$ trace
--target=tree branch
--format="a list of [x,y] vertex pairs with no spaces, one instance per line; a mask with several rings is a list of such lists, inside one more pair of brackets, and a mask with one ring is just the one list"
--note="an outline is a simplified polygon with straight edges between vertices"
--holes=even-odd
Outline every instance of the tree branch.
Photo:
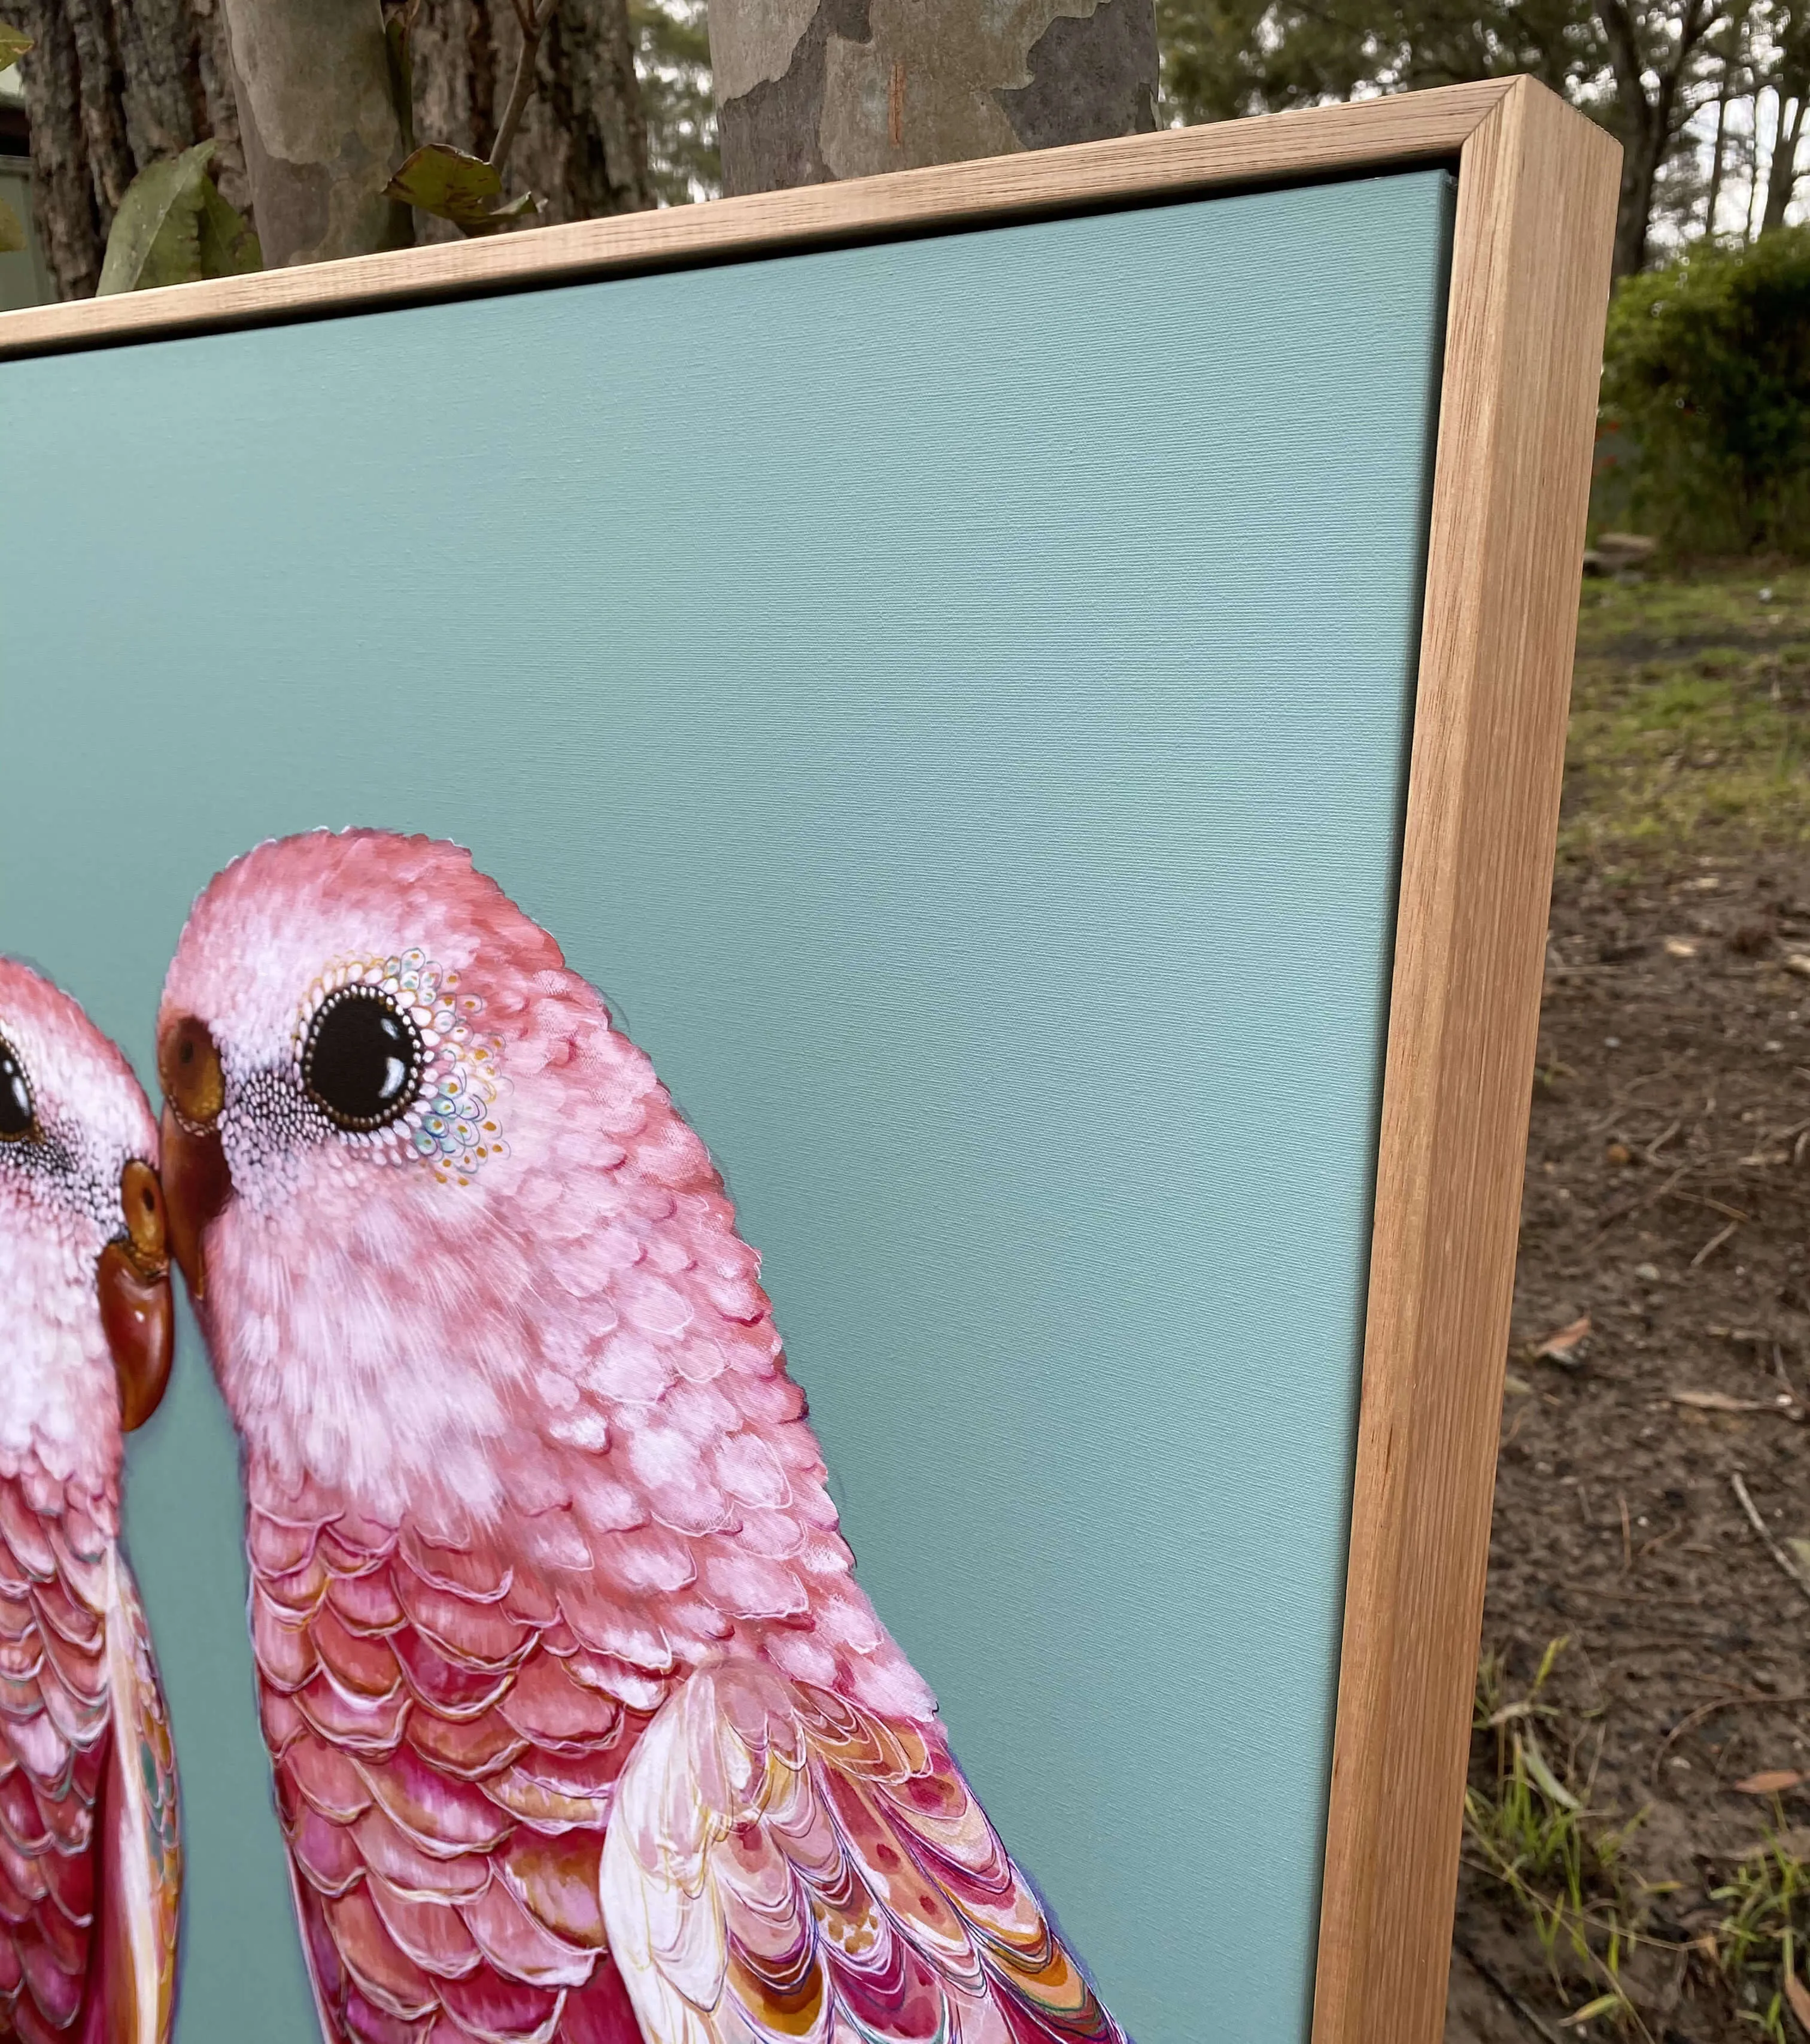
[[513,0],[514,9],[522,29],[523,42],[512,86],[489,160],[491,167],[501,173],[534,87],[536,64],[540,44],[558,3],[555,0]]

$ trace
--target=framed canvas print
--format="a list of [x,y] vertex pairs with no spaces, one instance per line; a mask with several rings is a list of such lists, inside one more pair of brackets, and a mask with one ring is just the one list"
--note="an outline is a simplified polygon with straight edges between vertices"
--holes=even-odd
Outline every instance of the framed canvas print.
[[1616,175],[1614,145],[1533,84],[1504,82],[0,317],[0,668],[9,786],[0,837],[0,1270],[14,1347],[0,1378],[0,1993],[22,2034],[587,2044],[1138,2038],[1139,2044],[1433,2044],[1441,2011]]

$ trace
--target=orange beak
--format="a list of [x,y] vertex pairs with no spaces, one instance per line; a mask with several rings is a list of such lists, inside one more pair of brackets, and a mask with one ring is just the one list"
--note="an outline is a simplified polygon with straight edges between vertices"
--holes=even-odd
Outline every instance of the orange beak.
[[169,1246],[194,1301],[204,1298],[206,1275],[203,1243],[206,1229],[231,1197],[232,1183],[217,1126],[225,1093],[218,1052],[205,1025],[190,1016],[175,1018],[160,1031],[157,1061],[165,1101],[161,1120],[161,1154],[163,1186],[168,1204]]
[[173,1354],[173,1312],[169,1279],[165,1205],[157,1175],[148,1165],[136,1158],[125,1165],[120,1189],[125,1233],[106,1243],[98,1262],[97,1285],[103,1329],[113,1359],[119,1393],[122,1426],[129,1431],[144,1424],[159,1404],[168,1381]]

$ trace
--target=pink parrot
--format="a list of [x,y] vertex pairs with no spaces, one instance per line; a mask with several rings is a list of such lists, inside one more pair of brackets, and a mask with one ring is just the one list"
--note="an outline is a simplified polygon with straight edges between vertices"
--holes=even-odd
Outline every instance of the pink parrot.
[[651,1068],[551,939],[451,844],[356,831],[267,843],[229,867],[198,899],[167,977],[158,1028],[171,1229],[243,1447],[258,1693],[321,2028],[334,2044],[747,2044],[772,2038],[828,2044],[1024,2044],[1122,2038],[952,1759],[932,1699],[857,1586],[805,1410],[721,1178]]
[[0,1312],[6,1338],[0,1375],[0,2037],[35,2044],[159,2044],[168,2036],[174,2003],[181,1869],[175,1774],[169,1724],[143,1610],[118,1541],[123,1434],[156,1409],[171,1368],[172,1324],[155,1122],[132,1069],[74,1001],[24,965],[0,958]]

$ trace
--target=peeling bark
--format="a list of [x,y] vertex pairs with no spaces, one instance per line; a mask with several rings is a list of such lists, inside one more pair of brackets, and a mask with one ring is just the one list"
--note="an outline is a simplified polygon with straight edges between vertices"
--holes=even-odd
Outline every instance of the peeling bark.
[[219,144],[213,168],[222,194],[243,211],[250,202],[227,57],[225,27],[217,0],[12,0],[6,17],[37,40],[20,66],[27,96],[34,171],[34,212],[39,242],[61,298],[90,296],[94,291],[115,210],[132,179],[149,162],[173,156],[211,135]]
[[413,235],[410,209],[385,197],[383,190],[407,148],[378,0],[314,0],[305,8],[290,0],[225,0],[234,86],[256,218],[267,267],[310,262],[409,245]]
[[[536,63],[536,86],[508,156],[507,189],[530,190],[547,202],[530,225],[552,224],[647,208],[654,203],[642,103],[624,0],[562,0],[542,40]],[[494,143],[522,41],[520,25],[509,0],[436,0],[418,16],[413,38],[415,131],[419,140],[441,141],[487,159]],[[457,239],[456,227],[423,217],[419,222],[422,240]]]
[[732,194],[814,182],[1154,129],[1159,60],[1153,0],[1013,0],[986,10],[955,0],[713,0],[709,28],[725,191]]

